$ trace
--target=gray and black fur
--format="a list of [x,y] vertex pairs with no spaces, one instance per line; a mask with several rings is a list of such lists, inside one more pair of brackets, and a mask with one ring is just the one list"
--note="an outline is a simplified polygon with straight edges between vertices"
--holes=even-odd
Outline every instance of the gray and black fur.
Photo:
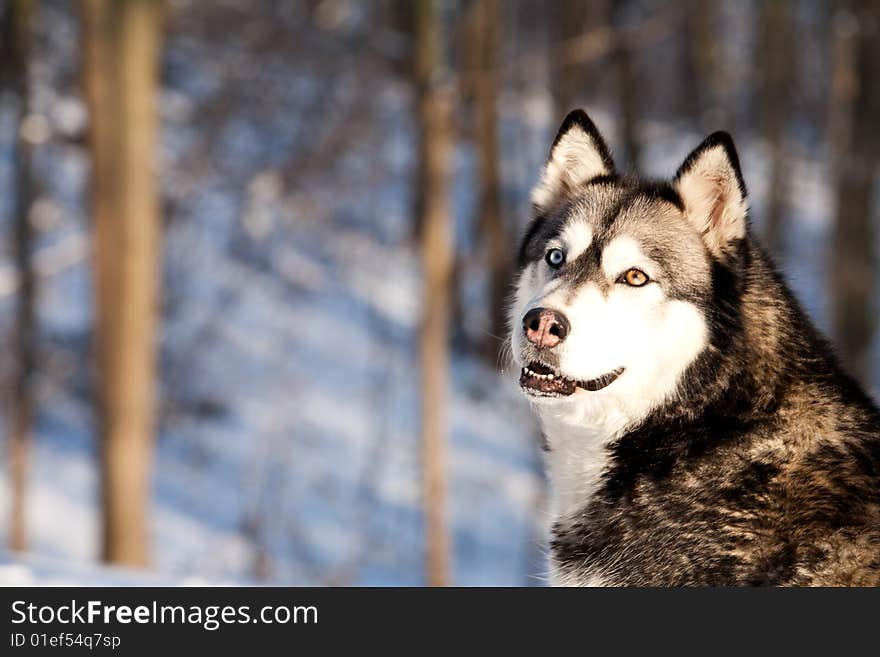
[[[745,236],[730,241],[719,250],[706,249],[709,277],[703,285],[669,275],[667,293],[695,305],[708,323],[707,345],[684,371],[675,391],[607,445],[606,459],[597,488],[576,512],[557,518],[552,530],[552,560],[562,582],[627,586],[880,585],[880,413],[864,391],[841,367],[828,343],[817,331],[748,229]],[[600,193],[609,199],[590,248],[600,251],[603,238],[613,233],[621,209],[639,203],[665,202],[682,209],[684,204],[674,184],[706,148],[724,147],[744,198],[745,188],[731,137],[717,132],[687,158],[672,183],[648,183],[623,177],[612,170],[561,191],[558,202],[542,205],[520,248],[520,268],[543,257],[543,243],[559,231],[572,207]],[[591,135],[607,164],[612,160],[592,121],[581,112],[572,112],[560,132],[561,136],[574,122]],[[586,281],[595,262],[587,252],[564,275]],[[662,261],[664,238],[657,238],[656,258]]]

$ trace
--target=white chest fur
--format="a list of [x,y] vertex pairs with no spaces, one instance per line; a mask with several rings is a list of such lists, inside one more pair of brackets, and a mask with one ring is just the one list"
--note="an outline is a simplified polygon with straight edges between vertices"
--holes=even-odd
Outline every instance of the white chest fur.
[[[552,520],[564,524],[582,511],[599,488],[603,472],[608,467],[609,455],[608,445],[622,434],[631,419],[625,408],[612,403],[596,404],[597,396],[593,396],[588,403],[583,400],[579,403],[541,404],[537,410],[548,448],[545,459],[551,486]],[[551,584],[555,586],[604,586],[601,575],[594,573],[565,571],[557,567],[551,555]]]
[[600,483],[602,474],[608,464],[608,444],[621,435],[629,420],[628,414],[613,405],[606,408],[585,408],[585,404],[542,404],[538,409],[538,414],[549,449],[545,457],[552,491],[553,515],[556,522],[582,510],[592,497]]

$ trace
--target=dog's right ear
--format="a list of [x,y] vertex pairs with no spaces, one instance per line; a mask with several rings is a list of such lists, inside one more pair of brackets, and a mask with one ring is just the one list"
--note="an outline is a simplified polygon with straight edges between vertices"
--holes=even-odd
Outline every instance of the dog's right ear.
[[593,122],[583,110],[577,108],[567,115],[558,132],[551,148],[548,160],[539,182],[532,192],[531,198],[536,211],[541,214],[546,212],[582,184],[599,176],[612,175],[614,171],[614,164],[607,146]]

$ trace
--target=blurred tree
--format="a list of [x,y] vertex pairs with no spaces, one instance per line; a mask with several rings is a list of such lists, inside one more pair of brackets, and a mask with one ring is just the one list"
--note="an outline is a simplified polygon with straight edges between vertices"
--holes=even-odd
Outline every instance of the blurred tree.
[[12,167],[15,179],[13,213],[13,244],[18,281],[18,287],[13,355],[16,360],[11,399],[10,422],[10,549],[24,551],[27,547],[26,514],[25,506],[28,463],[35,402],[36,346],[35,317],[36,275],[32,261],[33,239],[33,227],[29,217],[34,195],[31,161],[32,157],[32,141],[27,127],[31,111],[31,93],[29,81],[29,70],[33,5],[32,0],[11,0],[5,7],[2,28],[4,83],[9,82],[17,108],[16,115],[17,128],[12,157]]
[[615,0],[612,11],[612,20],[617,36],[612,54],[613,64],[617,79],[621,132],[621,143],[623,150],[621,157],[631,172],[638,174],[641,169],[641,145],[638,133],[637,94],[641,94],[637,82],[633,64],[633,46],[629,40],[621,36],[631,20],[631,15],[635,8],[631,0]]
[[602,54],[610,41],[610,0],[596,0],[588,3],[578,0],[560,0],[551,14],[551,42],[552,92],[554,107],[554,123],[559,123],[566,114],[573,109],[585,93],[593,100],[596,94],[591,84]]
[[876,240],[873,223],[876,205],[874,200],[877,174],[880,163],[880,4],[875,0],[859,0],[846,6],[838,7],[832,21],[833,61],[830,136],[836,191],[836,213],[828,255],[832,326],[843,360],[852,372],[865,383],[869,380],[869,356],[876,324],[876,311],[871,307],[876,295],[876,264],[874,251]]
[[767,148],[770,169],[765,217],[765,234],[767,246],[778,255],[783,250],[782,231],[786,208],[785,201],[788,196],[788,183],[785,141],[785,128],[789,122],[794,69],[794,60],[792,47],[793,13],[791,0],[776,0],[762,3],[756,15],[756,32],[758,41],[754,53],[754,69],[757,77],[760,132]]
[[[477,95],[482,81],[481,59],[484,39],[479,33],[482,8],[480,0],[465,0],[455,6],[455,17],[450,30],[450,54],[449,61],[451,72],[457,82],[456,103],[451,115],[452,129],[456,139],[474,144],[478,168],[482,166],[479,137],[479,111]],[[453,260],[450,281],[450,342],[459,353],[470,353],[485,346],[485,355],[489,355],[490,346],[482,334],[475,336],[470,332],[465,297],[470,265],[478,259],[473,250],[484,246],[480,232],[482,225],[480,218],[480,180],[477,176],[476,188],[478,196],[474,217],[470,217],[465,231],[461,231],[453,241]],[[501,73],[492,71],[490,75]]]
[[92,206],[95,236],[94,253],[97,300],[97,326],[96,335],[102,454],[103,518],[103,557],[110,562],[144,566],[148,560],[148,517],[154,421],[155,354],[154,349],[159,276],[160,219],[156,187],[156,104],[163,5],[159,0],[84,0],[83,7],[85,30],[85,81],[90,113],[90,146],[92,157]]
[[420,226],[423,270],[423,307],[420,332],[424,502],[427,552],[426,572],[428,585],[445,586],[449,579],[449,543],[446,513],[446,420],[449,349],[448,342],[450,302],[450,282],[453,264],[451,222],[449,204],[452,137],[451,130],[451,86],[446,62],[443,18],[437,0],[419,0],[416,11],[415,85],[417,108],[416,117],[422,173],[418,181],[420,215],[415,218]]
[[586,26],[586,13],[588,4],[577,0],[560,0],[556,5],[551,21],[552,39],[550,46],[550,51],[553,58],[551,62],[553,78],[552,92],[555,118],[564,116],[572,109],[583,83],[583,66],[578,62],[572,62],[567,49],[562,45],[579,36]]
[[684,30],[681,41],[684,52],[685,76],[681,96],[691,120],[701,129],[732,129],[729,124],[731,113],[725,101],[727,80],[721,61],[722,36],[717,26],[719,9],[717,0],[683,0]]
[[501,18],[498,0],[476,0],[474,7],[475,19],[472,24],[471,42],[475,47],[477,77],[474,91],[477,123],[476,137],[479,165],[478,227],[486,253],[489,284],[490,326],[483,347],[484,356],[493,363],[497,360],[502,339],[506,332],[505,304],[510,274],[510,244],[513,238],[506,229],[501,206],[500,151],[498,141],[498,103],[500,90],[499,51]]

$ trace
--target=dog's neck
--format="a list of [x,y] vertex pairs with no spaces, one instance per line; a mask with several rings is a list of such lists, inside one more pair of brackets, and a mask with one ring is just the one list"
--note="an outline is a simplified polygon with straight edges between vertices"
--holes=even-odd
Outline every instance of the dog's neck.
[[572,402],[549,406],[542,406],[537,411],[546,444],[545,459],[552,491],[552,512],[555,519],[578,513],[600,485],[602,474],[607,465],[608,445],[622,435],[632,421],[627,409],[617,404],[592,404]]

